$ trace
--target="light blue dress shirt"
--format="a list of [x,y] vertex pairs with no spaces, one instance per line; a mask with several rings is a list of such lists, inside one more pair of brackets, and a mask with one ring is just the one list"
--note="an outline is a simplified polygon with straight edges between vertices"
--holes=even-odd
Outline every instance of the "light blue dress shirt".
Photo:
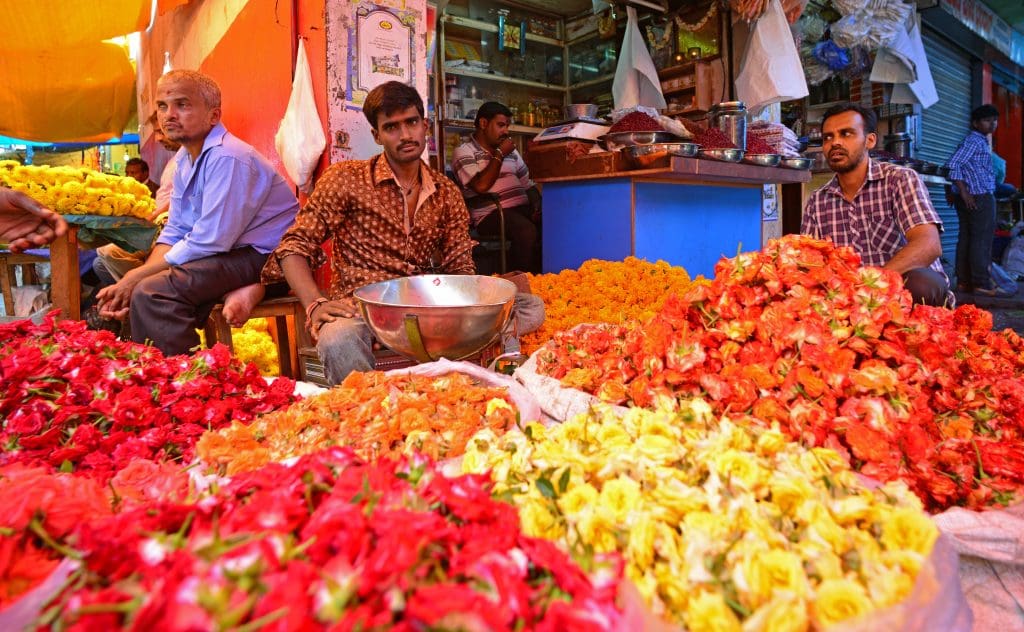
[[222,124],[217,124],[207,135],[199,158],[194,162],[186,148],[182,147],[175,157],[177,164],[168,221],[156,243],[172,246],[164,258],[170,265],[180,265],[209,256],[248,246],[263,254],[273,252],[285,231],[292,224],[298,208],[297,199],[287,183],[264,157],[253,148],[228,132]]

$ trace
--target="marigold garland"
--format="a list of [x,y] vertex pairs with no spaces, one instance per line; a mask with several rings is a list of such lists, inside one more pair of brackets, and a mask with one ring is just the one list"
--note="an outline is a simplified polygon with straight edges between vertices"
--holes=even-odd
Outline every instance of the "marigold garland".
[[485,429],[468,443],[462,471],[491,474],[497,495],[517,504],[524,533],[555,540],[570,551],[621,552],[627,561],[626,573],[656,612],[692,630],[821,629],[895,604],[907,597],[939,534],[916,498],[900,481],[870,490],[834,450],[804,447],[787,440],[777,428],[766,429],[743,416],[716,419],[708,402],[692,399],[676,411],[631,409],[622,420],[605,406],[549,429],[534,423],[503,435]]
[[269,462],[311,453],[330,446],[351,446],[357,454],[368,459],[399,455],[415,450],[437,460],[460,456],[469,438],[482,427],[502,432],[516,424],[518,413],[505,389],[477,385],[466,375],[454,373],[441,377],[410,375],[390,375],[380,372],[353,372],[338,386],[247,424],[237,423],[218,431],[204,433],[197,445],[197,454],[208,464],[219,466],[229,475],[253,469]]
[[662,260],[652,263],[630,256],[620,263],[595,259],[584,262],[578,270],[564,270],[556,274],[530,275],[531,291],[543,299],[545,306],[545,321],[541,328],[523,337],[522,342],[524,353],[530,354],[553,336],[555,332],[567,330],[581,323],[593,322],[616,323],[650,318],[659,310],[669,295],[682,294],[691,286],[690,276],[684,268],[670,265]]
[[61,214],[115,216],[132,216],[144,219],[149,218],[155,210],[155,201],[147,187],[133,178],[106,174],[89,169],[64,166],[47,166],[21,165],[17,161],[5,160],[0,162],[0,186],[23,192],[42,204]]

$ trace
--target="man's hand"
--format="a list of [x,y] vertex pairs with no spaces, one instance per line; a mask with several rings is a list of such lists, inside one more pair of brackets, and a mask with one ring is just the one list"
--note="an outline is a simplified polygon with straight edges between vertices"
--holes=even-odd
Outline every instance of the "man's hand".
[[966,187],[960,187],[960,195],[963,202],[967,209],[974,211],[977,207],[976,202],[973,195],[968,191]]
[[96,296],[100,316],[107,319],[124,320],[129,313],[131,296],[135,287],[144,277],[131,274],[136,270],[132,270],[115,284],[101,289]]
[[515,143],[510,136],[506,134],[499,141],[497,148],[503,156],[507,156],[513,152],[516,147]]
[[314,339],[316,338],[320,329],[325,323],[332,322],[339,318],[353,318],[359,315],[359,311],[354,298],[349,297],[343,299],[325,302],[314,308],[310,316],[310,329]]
[[6,188],[0,187],[0,241],[8,242],[8,248],[13,252],[20,252],[28,248],[45,246],[69,230],[66,221],[58,214],[42,205],[23,193]]

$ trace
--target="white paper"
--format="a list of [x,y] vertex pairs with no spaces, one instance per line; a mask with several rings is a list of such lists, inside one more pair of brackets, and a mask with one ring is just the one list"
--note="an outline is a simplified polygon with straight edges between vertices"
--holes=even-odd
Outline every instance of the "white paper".
[[757,21],[752,30],[741,69],[735,83],[738,100],[745,102],[749,110],[755,110],[769,104],[803,98],[809,94],[799,54],[779,0],[771,0],[767,10]]

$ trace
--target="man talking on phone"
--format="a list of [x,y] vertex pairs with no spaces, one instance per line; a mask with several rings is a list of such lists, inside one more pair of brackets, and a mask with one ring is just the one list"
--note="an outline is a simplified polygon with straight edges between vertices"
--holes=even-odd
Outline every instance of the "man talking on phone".
[[461,188],[470,214],[470,224],[483,234],[499,234],[499,219],[494,200],[495,194],[500,201],[504,214],[506,236],[511,241],[510,260],[514,269],[536,273],[540,272],[540,252],[538,235],[541,213],[541,198],[536,186],[530,179],[528,169],[509,135],[512,113],[506,106],[496,102],[486,102],[478,109],[475,120],[475,129],[471,139],[456,149],[452,159],[452,169]]

